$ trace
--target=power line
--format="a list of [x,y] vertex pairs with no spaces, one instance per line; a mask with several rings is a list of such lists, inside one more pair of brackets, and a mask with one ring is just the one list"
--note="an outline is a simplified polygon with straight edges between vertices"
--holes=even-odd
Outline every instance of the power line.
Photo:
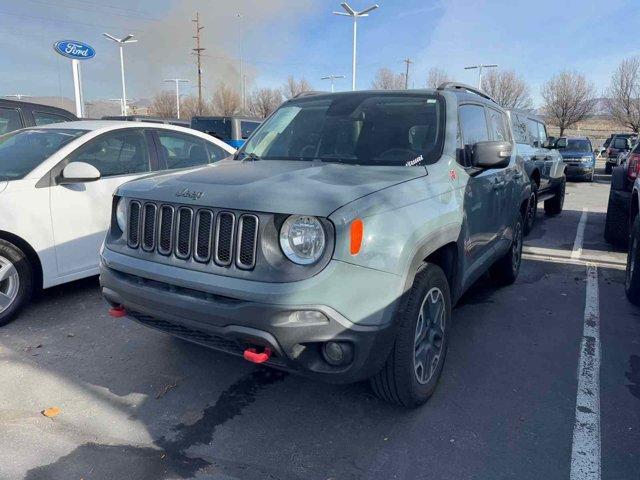
[[[19,14],[7,12],[0,11],[0,15],[5,15],[17,17],[28,18],[49,22],[58,23],[63,23],[79,25],[90,27],[110,28],[117,29],[122,28],[121,24],[117,26],[111,25],[90,23],[86,22],[82,22],[69,20],[64,20],[56,18],[52,18],[42,17],[32,15],[24,14]],[[144,32],[144,30],[135,29],[139,32]]]
[[[132,19],[151,21],[156,22],[161,20],[142,16],[135,16],[126,14],[97,10],[96,11],[96,7],[109,7],[105,5],[89,4],[93,7],[83,7],[71,4],[65,3],[61,3],[60,5],[67,8],[77,9],[77,10],[109,15]],[[41,4],[48,6],[51,6],[51,3],[45,0],[28,0],[28,1]]]

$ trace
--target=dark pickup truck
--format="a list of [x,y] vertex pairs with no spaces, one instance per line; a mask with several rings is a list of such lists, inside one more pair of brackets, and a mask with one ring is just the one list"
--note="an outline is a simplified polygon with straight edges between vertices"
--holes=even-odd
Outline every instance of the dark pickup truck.
[[0,99],[0,136],[12,131],[31,126],[39,126],[48,124],[78,120],[74,114],[66,110],[60,108],[34,103],[4,99]]

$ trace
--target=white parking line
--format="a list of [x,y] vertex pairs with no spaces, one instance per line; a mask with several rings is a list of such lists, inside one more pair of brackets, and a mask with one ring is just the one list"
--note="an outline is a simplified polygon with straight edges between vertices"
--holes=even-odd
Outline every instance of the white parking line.
[[571,256],[572,259],[578,259],[582,254],[582,249],[587,218],[588,216],[588,208],[583,208],[576,235]]
[[600,384],[599,380],[600,364],[599,311],[598,276],[596,266],[592,264],[587,264],[587,278],[583,333],[580,349],[580,355],[578,369],[578,385],[576,403],[571,462],[570,480],[601,480],[600,400]]

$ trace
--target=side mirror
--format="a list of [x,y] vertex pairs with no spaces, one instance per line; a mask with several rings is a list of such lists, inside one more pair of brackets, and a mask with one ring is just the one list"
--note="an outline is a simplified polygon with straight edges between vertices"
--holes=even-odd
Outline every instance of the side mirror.
[[543,142],[542,148],[549,149],[554,149],[556,146],[556,141],[557,141],[556,137],[551,136],[550,135],[544,143]]
[[500,141],[482,141],[473,145],[472,162],[473,166],[480,168],[487,169],[503,168],[509,165],[513,147],[511,143]]
[[98,169],[87,163],[77,161],[79,162],[72,162],[64,167],[61,177],[58,182],[60,184],[82,183],[95,181],[101,178],[101,175]]

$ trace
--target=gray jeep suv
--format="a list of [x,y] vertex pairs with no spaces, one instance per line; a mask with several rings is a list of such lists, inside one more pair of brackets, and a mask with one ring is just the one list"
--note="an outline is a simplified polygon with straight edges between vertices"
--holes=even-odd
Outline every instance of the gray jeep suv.
[[451,330],[452,307],[466,289],[489,269],[500,284],[512,283],[518,274],[521,260],[523,220],[529,197],[529,181],[516,154],[507,114],[486,95],[468,86],[444,84],[435,91],[373,91],[303,95],[286,102],[256,130],[236,156],[210,166],[148,177],[122,185],[114,196],[111,226],[102,251],[101,286],[113,316],[127,316],[147,326],[260,363],[333,382],[352,382],[370,378],[374,391],[385,400],[414,407],[430,397],[442,370]]

